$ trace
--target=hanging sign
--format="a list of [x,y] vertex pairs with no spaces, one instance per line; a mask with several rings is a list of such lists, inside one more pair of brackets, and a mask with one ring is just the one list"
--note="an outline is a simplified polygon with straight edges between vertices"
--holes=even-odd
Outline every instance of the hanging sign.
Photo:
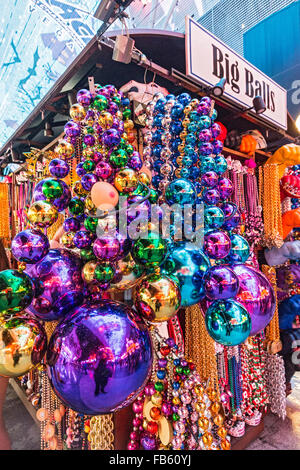
[[280,128],[287,129],[287,91],[213,35],[202,26],[189,17],[186,17],[186,75],[206,86],[214,86],[218,83],[220,79],[225,77],[227,82],[225,87],[224,96],[237,103],[242,107],[249,108],[253,106],[252,102],[254,97],[260,95],[263,99],[266,105],[266,111],[260,117],[269,121]]

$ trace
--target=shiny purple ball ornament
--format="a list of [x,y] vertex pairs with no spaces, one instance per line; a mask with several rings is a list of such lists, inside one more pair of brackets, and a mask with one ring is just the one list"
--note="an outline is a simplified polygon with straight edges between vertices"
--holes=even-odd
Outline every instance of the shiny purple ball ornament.
[[202,142],[210,142],[212,138],[212,134],[210,129],[203,129],[199,132],[198,137],[199,141]]
[[102,140],[103,144],[110,148],[116,146],[120,144],[121,138],[119,131],[115,129],[112,128],[105,131],[102,136]]
[[217,230],[213,230],[208,232],[204,236],[204,246],[203,246],[205,254],[209,257],[215,259],[222,259],[226,257],[229,253],[231,248],[231,241],[229,235],[225,231]]
[[30,264],[34,264],[38,262],[48,253],[49,249],[49,242],[47,236],[40,231],[35,229],[28,229],[18,233],[12,241],[11,246],[12,254],[18,261],[23,262]]
[[210,188],[214,188],[218,183],[218,176],[216,172],[212,171],[208,171],[201,176],[201,184],[206,187]]
[[102,237],[104,238],[100,238],[96,239],[93,245],[93,251],[96,257],[101,261],[114,260],[117,258],[120,251],[120,243],[118,239],[117,238],[107,237]]
[[270,322],[274,314],[276,306],[276,297],[272,286],[268,279],[260,272],[249,266],[241,264],[238,264],[230,267],[237,276],[239,280],[239,289],[235,299],[237,301],[245,307],[251,318],[252,325],[250,334],[251,336],[255,335],[264,329]]
[[220,178],[218,182],[218,188],[221,198],[224,200],[228,199],[232,194],[234,189],[233,190],[233,185],[231,181],[227,178],[223,177],[224,178]]
[[87,172],[84,168],[83,166],[84,162],[80,162],[76,167],[76,172],[79,177],[81,177],[87,173]]
[[90,235],[90,232],[84,230],[80,230],[76,232],[73,238],[73,243],[76,247],[80,249],[84,249],[90,247],[92,243],[92,239]]
[[127,164],[128,167],[138,171],[142,168],[143,162],[139,153],[140,152],[134,151],[130,157]]
[[81,132],[81,128],[79,123],[76,122],[71,120],[66,123],[64,127],[64,131],[67,137],[71,137],[71,138],[80,136]]
[[50,382],[56,394],[65,405],[78,412],[87,415],[99,415],[113,412],[129,405],[139,394],[145,386],[151,373],[152,363],[152,350],[150,337],[146,326],[136,318],[132,310],[124,304],[108,300],[100,300],[95,304],[85,304],[78,308],[65,318],[56,328],[50,340],[47,355],[47,369]]
[[211,300],[216,300],[234,298],[238,292],[239,286],[239,282],[238,277],[233,270],[226,266],[220,266],[214,266],[208,269],[204,277],[204,287],[206,296]]
[[202,142],[204,143],[200,143],[198,149],[200,154],[205,156],[210,155],[213,153],[213,145],[209,142]]
[[206,204],[210,205],[214,205],[218,204],[221,198],[220,195],[219,191],[216,189],[209,189],[203,192],[203,199]]
[[83,137],[83,141],[86,146],[93,146],[95,143],[95,137],[91,134],[87,134]]
[[215,139],[219,136],[221,132],[221,128],[219,124],[217,123],[213,123],[211,127],[211,133],[213,138]]
[[65,178],[69,173],[69,169],[70,171],[69,165],[64,160],[56,158],[51,161],[49,165],[49,171],[52,176],[59,178]]
[[63,228],[65,232],[69,232],[69,231],[73,232],[77,232],[80,228],[81,225],[80,220],[74,217],[66,218],[63,224]]
[[86,89],[82,89],[78,91],[76,97],[78,103],[85,107],[91,106],[90,105],[93,99],[92,95],[90,91]]
[[224,146],[222,141],[218,140],[214,140],[212,143],[213,147],[213,153],[216,155],[220,154],[223,150],[223,148]]
[[27,311],[38,318],[44,321],[52,321],[60,319],[66,315],[71,309],[80,305],[83,301],[83,281],[81,275],[82,264],[80,258],[70,251],[63,249],[50,250],[47,254],[41,261],[34,265],[27,265],[26,272],[29,276],[38,280],[43,291],[39,297],[33,300]]
[[88,173],[84,175],[83,175],[81,179],[81,184],[83,188],[87,191],[90,191],[95,183],[98,181],[98,177],[94,174],[92,173]]

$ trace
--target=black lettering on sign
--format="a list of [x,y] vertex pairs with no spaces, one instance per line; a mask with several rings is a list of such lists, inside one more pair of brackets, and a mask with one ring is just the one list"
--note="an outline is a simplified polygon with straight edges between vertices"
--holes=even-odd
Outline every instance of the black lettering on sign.
[[213,50],[213,75],[220,79],[224,77],[224,68],[222,64],[223,60],[223,56],[222,52],[219,48],[212,44]]
[[255,97],[254,96],[253,79],[254,81],[253,75],[250,71],[245,68],[245,86],[246,84],[245,94],[251,98]]
[[232,78],[231,81],[231,85],[232,91],[236,93],[240,93],[240,88],[238,84],[240,76],[239,71],[238,65],[238,61],[236,61],[231,67],[231,74]]

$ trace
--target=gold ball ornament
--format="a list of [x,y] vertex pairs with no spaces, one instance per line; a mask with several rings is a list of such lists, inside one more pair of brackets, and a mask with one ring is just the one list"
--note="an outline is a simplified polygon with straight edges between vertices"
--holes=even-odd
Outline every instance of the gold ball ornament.
[[30,207],[27,212],[27,217],[30,223],[34,226],[43,228],[51,226],[58,218],[58,212],[56,208],[50,203],[46,201],[35,201]]
[[113,123],[113,117],[111,113],[107,112],[102,112],[99,117],[98,120],[98,122],[102,128],[107,130],[108,129],[112,127]]
[[73,189],[73,193],[81,197],[83,197],[87,196],[88,192],[88,191],[84,189],[80,181],[76,181],[73,186],[72,189]]
[[97,210],[97,208],[90,197],[89,195],[85,200],[85,210],[90,213],[94,215],[96,214]]
[[[114,184],[117,190],[120,192],[128,193],[133,191],[137,188],[139,181],[136,172],[132,169],[128,168],[124,168],[117,173],[114,180]],[[97,183],[93,186],[93,188],[95,187]]]
[[151,322],[156,323],[167,321],[172,318],[176,314],[180,307],[181,301],[180,291],[178,285],[170,278],[164,275],[156,274],[150,274],[139,282],[135,288],[134,303],[141,317]]
[[211,433],[207,432],[205,432],[202,437],[202,442],[203,440],[204,445],[210,447],[213,442],[213,437]]
[[82,272],[82,276],[83,280],[87,283],[91,283],[92,282],[95,280],[94,276],[94,272],[96,267],[98,263],[98,261],[88,261],[83,267]]
[[86,111],[83,106],[77,103],[73,105],[72,105],[70,109],[70,116],[75,122],[81,121],[85,118],[86,114]]
[[144,273],[144,269],[134,261],[130,253],[126,257],[118,261],[116,267],[116,272],[113,280],[110,287],[111,291],[117,290],[121,290],[121,291],[129,289],[135,286],[140,279]]
[[47,337],[44,328],[40,325],[38,321],[28,317],[17,316],[8,318],[4,317],[0,319],[0,376],[11,377],[18,377],[24,375],[41,361],[46,351],[47,345]]
[[61,157],[71,157],[74,153],[75,150],[73,145],[70,143],[64,140],[63,139],[55,148],[55,153]]
[[94,156],[94,151],[92,147],[87,147],[83,149],[82,152],[83,157],[87,158],[88,159],[89,159]]
[[151,401],[154,405],[159,406],[162,404],[162,396],[159,392],[155,392],[151,397]]
[[61,240],[60,239],[62,245],[63,245],[67,248],[74,248],[75,244],[74,246],[73,239],[75,235],[75,232],[69,231],[67,232],[66,232],[62,235]]

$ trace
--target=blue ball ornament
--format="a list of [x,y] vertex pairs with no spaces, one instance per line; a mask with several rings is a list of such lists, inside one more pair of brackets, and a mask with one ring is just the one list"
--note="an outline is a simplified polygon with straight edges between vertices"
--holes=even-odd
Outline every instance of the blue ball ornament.
[[171,253],[161,268],[162,272],[178,280],[181,296],[181,306],[185,307],[193,305],[197,303],[205,297],[203,277],[210,266],[209,260],[200,249],[195,249],[191,243],[187,242],[176,242],[173,246]]
[[250,248],[248,243],[246,239],[240,235],[238,234],[233,234],[230,236],[231,244],[231,248],[229,253],[226,259],[226,261],[232,264],[243,263],[244,263],[248,260],[250,253]]
[[204,223],[205,229],[213,229],[220,228],[224,223],[225,219],[224,212],[217,206],[211,206],[204,209]]
[[165,193],[165,198],[166,202],[170,205],[175,204],[185,205],[186,204],[194,204],[196,200],[196,193],[194,185],[189,181],[185,179],[176,179],[171,182],[167,187]]
[[208,333],[216,342],[226,346],[235,346],[244,342],[249,336],[251,329],[251,319],[246,309],[239,303],[233,300],[216,300],[208,308],[205,315],[205,322]]

